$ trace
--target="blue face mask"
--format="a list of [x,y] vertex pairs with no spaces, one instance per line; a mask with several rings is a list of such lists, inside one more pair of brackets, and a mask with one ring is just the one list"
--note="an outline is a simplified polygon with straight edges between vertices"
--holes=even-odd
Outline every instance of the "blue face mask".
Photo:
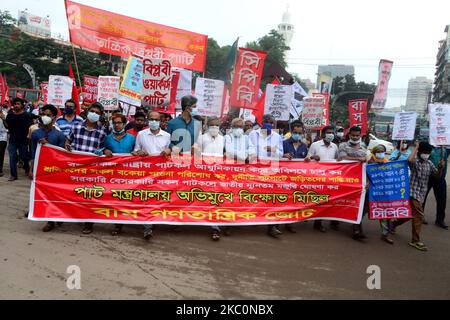
[[267,135],[270,135],[273,128],[273,124],[269,123],[263,123],[262,128],[263,129],[267,130]]
[[65,114],[72,115],[74,113],[74,109],[72,108],[66,107],[64,111],[65,111]]
[[198,115],[198,111],[197,108],[192,108],[191,115],[192,116],[197,116]]
[[295,133],[292,135],[292,139],[297,142],[300,141],[301,137],[301,135],[297,133]]

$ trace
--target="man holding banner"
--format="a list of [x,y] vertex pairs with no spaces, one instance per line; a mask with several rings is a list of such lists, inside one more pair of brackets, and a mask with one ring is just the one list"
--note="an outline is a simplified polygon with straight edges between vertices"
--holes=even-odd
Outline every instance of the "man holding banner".
[[[73,150],[92,153],[96,153],[99,149],[103,148],[106,136],[106,131],[103,125],[100,124],[100,119],[103,114],[103,108],[102,104],[96,102],[90,105],[88,112],[87,120],[73,127],[72,130],[66,140],[65,147],[68,152]],[[93,223],[86,222],[83,230],[83,234],[89,234],[93,232]]]
[[[411,171],[410,184],[412,215],[413,213],[412,224],[412,239],[409,243],[409,245],[421,251],[427,251],[427,248],[420,238],[421,225],[422,225],[424,218],[424,208],[423,203],[425,199],[428,188],[428,182],[431,176],[438,178],[441,176],[444,163],[443,159],[439,160],[438,170],[429,159],[433,147],[427,142],[416,142],[416,146],[408,160]],[[401,219],[394,222],[394,228],[406,222],[411,219]]]

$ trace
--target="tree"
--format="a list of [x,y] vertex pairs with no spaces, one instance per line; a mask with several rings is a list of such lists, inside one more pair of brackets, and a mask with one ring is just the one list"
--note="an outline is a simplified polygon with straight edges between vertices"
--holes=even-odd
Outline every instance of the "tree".
[[[0,26],[0,52],[2,52],[2,60],[18,65],[13,67],[11,64],[0,64],[0,71],[6,75],[9,86],[32,88],[32,84],[29,74],[21,67],[24,63],[28,64],[35,70],[37,83],[48,80],[49,75],[68,75],[69,64],[74,65],[73,51],[71,46],[57,43],[52,39],[45,39],[29,36],[13,26]],[[81,80],[84,74],[94,76],[111,74],[108,69],[108,61],[102,60],[101,55],[82,50],[75,49]],[[112,57],[111,61],[115,61],[119,57]]]
[[[287,63],[285,59],[285,52],[290,49],[285,43],[284,37],[275,30],[271,30],[268,35],[266,35],[256,41],[250,42],[246,44],[246,47],[250,49],[265,51],[267,52],[267,57],[264,64],[264,70],[266,71],[270,69],[273,69],[273,65],[278,64],[283,68],[287,68]],[[262,79],[261,83],[261,87],[265,88],[266,84],[272,81],[271,77],[267,77]]]
[[223,75],[227,57],[229,51],[231,46],[229,45],[222,47],[218,45],[217,41],[212,38],[208,38],[208,46],[206,59],[205,78],[218,79]]
[[16,23],[16,19],[15,19],[10,15],[9,11],[1,11],[0,9],[0,25],[1,27],[6,26],[11,26],[15,24]]
[[[333,80],[330,103],[330,119],[331,125],[341,121],[343,126],[347,126],[350,124],[348,108],[348,104],[350,100],[359,99],[369,99],[369,105],[371,104],[376,88],[376,84],[368,84],[362,81],[357,83],[355,80],[354,75],[347,75],[344,77],[335,77]],[[334,103],[332,110],[331,108],[332,100]],[[340,95],[347,91],[348,93]]]

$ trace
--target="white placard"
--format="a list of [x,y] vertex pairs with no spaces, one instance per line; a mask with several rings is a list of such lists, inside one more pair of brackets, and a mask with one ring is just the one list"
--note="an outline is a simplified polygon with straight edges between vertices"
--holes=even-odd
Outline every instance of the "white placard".
[[429,104],[430,128],[430,143],[434,146],[450,146],[450,104]]
[[290,85],[280,85],[268,84],[266,88],[265,107],[264,114],[271,114],[276,120],[281,121],[288,121],[289,119],[293,97],[293,87]]
[[118,107],[120,79],[119,77],[111,76],[100,76],[98,79],[98,96],[97,101],[103,105],[105,111],[109,111],[116,110]]
[[417,116],[417,113],[413,112],[400,112],[395,115],[394,125],[393,129],[392,140],[412,140],[414,139]]
[[306,129],[321,129],[322,125],[323,111],[323,97],[310,97],[303,99],[304,107],[302,113],[302,121]]
[[73,79],[69,77],[65,76],[53,75],[49,75],[48,94],[48,103],[53,105],[57,107],[63,107],[66,101],[72,98]]
[[180,77],[178,82],[176,100],[176,110],[181,110],[181,101],[182,97],[193,94],[192,93],[192,72],[193,71],[180,68],[173,68],[173,70],[176,70],[180,72]]
[[240,111],[239,118],[243,119],[245,121],[249,120],[250,121],[254,123],[256,122],[256,118],[253,113],[253,111],[255,110],[251,109],[240,108]]
[[202,116],[215,116],[220,117],[222,112],[222,108],[224,88],[224,82],[220,80],[216,80],[203,78],[196,78],[195,96],[198,98],[197,107],[198,114]]
[[152,108],[160,108],[167,107],[170,102],[170,97],[172,82],[172,69],[171,60],[150,58],[146,57],[143,61],[143,79],[142,102],[143,106],[148,106]]

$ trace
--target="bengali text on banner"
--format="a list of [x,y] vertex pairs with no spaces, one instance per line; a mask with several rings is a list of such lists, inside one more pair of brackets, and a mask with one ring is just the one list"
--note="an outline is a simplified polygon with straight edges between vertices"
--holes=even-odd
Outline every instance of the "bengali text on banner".
[[143,224],[147,223],[164,224],[231,225],[278,224],[313,219],[326,219],[357,223],[361,221],[365,192],[365,165],[358,162],[323,162],[283,161],[275,163],[233,164],[209,158],[189,161],[167,160],[162,157],[149,157],[143,158],[125,155],[117,155],[112,158],[100,157],[84,153],[68,152],[60,148],[45,145],[38,147],[33,181],[30,196],[30,220],[53,221]]

